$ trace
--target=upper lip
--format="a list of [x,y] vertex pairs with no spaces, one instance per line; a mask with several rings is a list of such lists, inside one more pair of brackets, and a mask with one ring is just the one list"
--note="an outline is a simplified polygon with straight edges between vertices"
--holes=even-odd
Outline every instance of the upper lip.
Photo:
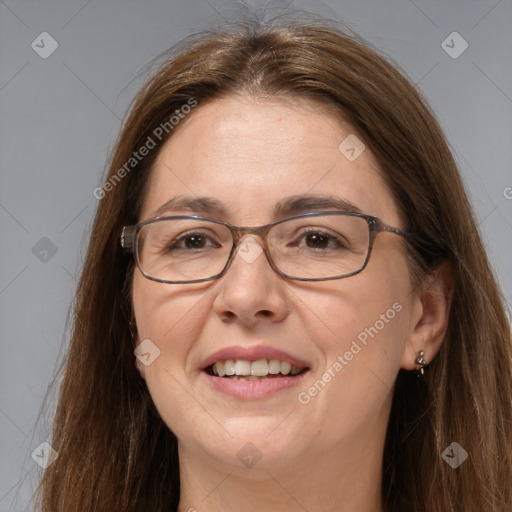
[[255,361],[261,359],[265,359],[269,360],[274,359],[287,362],[294,366],[302,368],[309,368],[309,364],[306,362],[293,356],[285,351],[268,346],[260,345],[251,347],[234,346],[221,349],[207,357],[203,362],[201,366],[202,371],[219,361],[234,360],[242,360]]

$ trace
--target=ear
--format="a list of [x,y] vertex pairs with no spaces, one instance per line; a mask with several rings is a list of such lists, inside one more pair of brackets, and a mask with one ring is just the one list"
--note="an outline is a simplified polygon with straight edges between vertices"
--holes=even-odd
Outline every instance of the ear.
[[424,280],[414,302],[409,339],[404,348],[401,361],[401,368],[408,370],[415,370],[421,368],[416,362],[419,351],[423,350],[427,364],[431,362],[440,349],[448,327],[449,316],[455,285],[455,278],[453,269],[449,262],[444,262],[431,274]]

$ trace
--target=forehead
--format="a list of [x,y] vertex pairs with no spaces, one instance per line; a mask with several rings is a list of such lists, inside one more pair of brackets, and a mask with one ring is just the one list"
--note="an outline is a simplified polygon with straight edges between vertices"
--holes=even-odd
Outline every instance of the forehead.
[[359,210],[399,225],[400,221],[395,203],[379,171],[377,162],[369,149],[337,112],[317,101],[290,98],[266,100],[250,98],[230,97],[200,105],[185,119],[160,150],[149,179],[140,219],[163,215],[162,205],[168,203],[169,213],[187,210],[174,201],[171,210],[169,200],[177,197],[193,199],[208,197],[218,206],[215,216],[240,225],[253,225],[271,222],[280,214],[279,206],[284,204],[288,198],[295,198],[306,195],[339,199]]

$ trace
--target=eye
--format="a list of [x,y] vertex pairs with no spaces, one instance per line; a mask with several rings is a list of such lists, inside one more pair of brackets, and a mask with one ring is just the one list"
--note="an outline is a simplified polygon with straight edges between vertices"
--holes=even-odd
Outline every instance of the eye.
[[299,243],[296,242],[294,245],[301,245],[299,240],[304,240],[304,247],[315,250],[338,249],[345,249],[346,245],[340,235],[315,228],[311,228],[301,233],[298,239]]
[[198,250],[212,247],[217,248],[221,246],[221,245],[202,232],[190,232],[175,238],[167,244],[166,251],[170,252],[174,250]]

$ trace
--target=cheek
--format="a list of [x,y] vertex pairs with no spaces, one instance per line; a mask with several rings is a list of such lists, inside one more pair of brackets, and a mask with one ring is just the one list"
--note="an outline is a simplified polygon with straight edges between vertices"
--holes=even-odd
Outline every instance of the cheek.
[[298,399],[313,424],[318,425],[324,443],[336,443],[340,437],[355,438],[370,429],[387,420],[395,379],[400,367],[401,354],[407,331],[408,294],[407,281],[385,272],[363,273],[332,283],[309,296],[305,291],[301,296],[303,306],[300,315],[308,319],[304,324],[310,326],[309,336],[322,354],[320,367],[316,369],[315,376],[300,392]]
[[202,329],[208,313],[205,299],[207,294],[203,287],[192,288],[191,285],[168,285],[151,281],[136,273],[133,280],[133,304],[139,337],[140,341],[148,339],[158,347],[160,354],[157,362],[146,369],[146,374],[160,367],[180,367],[183,372],[185,357],[192,339],[198,336]]
[[369,266],[359,274],[332,284],[330,288],[310,298],[310,304],[314,306],[314,311],[318,311],[326,327],[321,346],[328,365],[342,356],[347,362],[347,367],[369,368],[382,373],[388,383],[392,383],[400,366],[400,360],[403,348],[407,339],[408,319],[410,308],[410,282],[406,264],[395,260],[395,270],[385,264]]
[[[133,304],[139,337],[139,341],[150,340],[158,355],[143,369],[145,382],[155,405],[165,423],[176,433],[185,436],[190,422],[201,422],[203,409],[191,407],[191,396],[187,389],[187,355],[194,340],[198,338],[203,327],[208,308],[207,304],[207,295],[204,289],[192,289],[190,285],[186,288],[154,282],[146,279],[139,274],[134,276],[132,290]],[[186,415],[177,413],[177,411],[187,411]]]
[[204,291],[195,293],[190,285],[176,285],[160,283],[146,279],[137,271],[134,276],[132,290],[133,304],[137,325],[141,337],[145,333],[147,337],[151,334],[156,335],[163,342],[162,335],[166,337],[170,335],[174,327],[178,327],[179,320],[186,317],[194,308],[204,294]]

